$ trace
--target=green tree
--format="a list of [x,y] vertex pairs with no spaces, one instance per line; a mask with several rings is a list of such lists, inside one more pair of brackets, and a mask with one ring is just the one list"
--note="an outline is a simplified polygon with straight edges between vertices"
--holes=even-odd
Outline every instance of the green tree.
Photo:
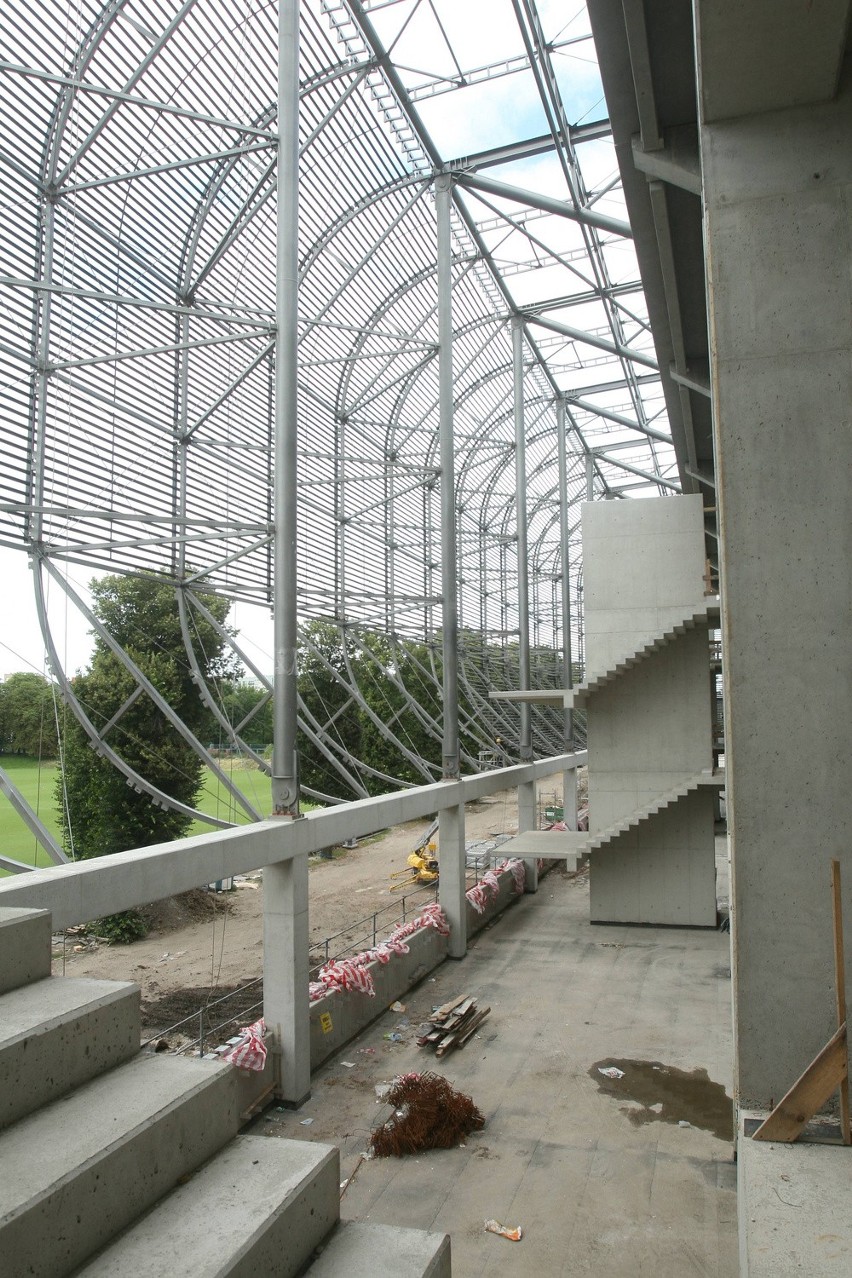
[[50,682],[37,673],[20,672],[10,675],[0,686],[0,752],[23,754],[39,758],[54,758],[57,753],[57,741],[54,699],[55,690]]
[[[195,805],[204,770],[201,760],[147,693],[136,696],[137,682],[99,634],[88,670],[71,681],[75,693],[93,726],[104,731],[107,744],[144,779],[182,804]],[[69,714],[64,735],[64,770],[56,786],[67,846],[72,842],[76,856],[93,857],[181,837],[191,825],[190,816],[154,805],[146,793],[137,793],[117,768],[91,748],[84,728]],[[210,737],[210,713],[198,695],[183,642],[174,588],[158,577],[110,577],[92,583],[93,609],[108,631],[190,730],[204,741]],[[228,686],[240,672],[225,652],[225,642],[214,627],[196,615],[192,643],[203,676]],[[225,621],[230,604],[217,596],[207,596],[203,602],[221,624]]]

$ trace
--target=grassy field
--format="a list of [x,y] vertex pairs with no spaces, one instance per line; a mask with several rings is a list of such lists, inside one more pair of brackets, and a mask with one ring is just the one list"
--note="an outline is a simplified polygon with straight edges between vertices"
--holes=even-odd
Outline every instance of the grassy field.
[[[44,825],[59,839],[60,835],[59,821],[54,792],[57,765],[53,762],[40,764],[35,759],[15,756],[0,756],[0,764],[39,816]],[[0,793],[0,849],[6,855],[31,865],[44,865],[50,862],[6,797]],[[271,794],[270,779],[255,767],[248,767],[240,760],[222,760],[222,768],[233,777],[234,782],[263,816],[271,810]],[[206,813],[239,824],[250,820],[243,811],[234,809],[234,801],[222,783],[209,769],[205,769],[203,788],[197,806]],[[189,833],[208,833],[214,828],[199,821],[194,824]]]

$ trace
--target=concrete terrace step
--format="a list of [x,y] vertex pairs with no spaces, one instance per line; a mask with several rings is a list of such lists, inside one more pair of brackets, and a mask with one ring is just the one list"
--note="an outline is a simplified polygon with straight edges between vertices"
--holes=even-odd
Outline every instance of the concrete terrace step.
[[238,1137],[194,1176],[159,1203],[121,1237],[78,1271],[78,1278],[159,1278],[178,1272],[185,1278],[262,1278],[267,1275],[289,1278],[299,1273],[314,1250],[337,1221],[339,1213],[339,1150],[327,1145],[257,1136]]
[[49,911],[14,908],[1,908],[0,913],[0,995],[50,976],[51,970],[51,917]]
[[341,1222],[320,1255],[305,1272],[305,1278],[451,1278],[451,1249],[449,1235],[418,1230],[356,1222]]
[[0,1165],[9,1171],[0,1181],[0,1225],[4,1266],[10,1274],[26,1274],[38,1278],[60,1278],[92,1255],[236,1134],[239,1120],[235,1069],[220,1063],[165,1056],[140,1057],[94,1080],[0,1133]]
[[0,1076],[4,1084],[0,1092],[0,1129],[138,1054],[141,1036],[139,988],[133,983],[50,977],[0,996]]

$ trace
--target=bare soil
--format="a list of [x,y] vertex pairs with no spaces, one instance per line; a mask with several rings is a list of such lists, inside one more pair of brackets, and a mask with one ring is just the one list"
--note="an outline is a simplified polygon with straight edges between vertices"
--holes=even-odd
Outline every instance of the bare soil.
[[[54,939],[54,974],[136,982],[142,989],[143,1021],[149,1035],[187,1016],[196,1016],[201,1005],[262,976],[263,873],[258,873],[236,880],[233,892],[214,893],[201,889],[156,903],[143,909],[150,931],[144,939],[128,945],[110,945],[88,940],[75,931]],[[419,821],[396,826],[350,849],[335,849],[333,860],[312,859],[309,872],[312,962],[319,964],[325,959],[325,938],[332,937],[329,954],[353,953],[373,945],[374,925],[378,940],[389,933],[401,913],[400,893],[391,893],[391,874],[405,869],[407,857],[425,832],[426,823]],[[508,790],[466,807],[466,838],[470,840],[517,832],[517,795]],[[227,1012],[236,1022],[261,995],[259,986],[228,1006]],[[406,911],[417,910],[435,894],[427,888],[406,897]]]

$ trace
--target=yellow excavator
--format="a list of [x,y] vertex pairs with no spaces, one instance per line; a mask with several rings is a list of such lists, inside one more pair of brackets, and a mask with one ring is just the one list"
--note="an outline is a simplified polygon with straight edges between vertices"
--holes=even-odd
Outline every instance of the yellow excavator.
[[438,828],[437,818],[430,826],[407,858],[406,868],[390,874],[391,881],[390,892],[399,892],[415,886],[429,886],[437,884],[439,875],[439,866],[437,854],[437,844],[434,838]]

